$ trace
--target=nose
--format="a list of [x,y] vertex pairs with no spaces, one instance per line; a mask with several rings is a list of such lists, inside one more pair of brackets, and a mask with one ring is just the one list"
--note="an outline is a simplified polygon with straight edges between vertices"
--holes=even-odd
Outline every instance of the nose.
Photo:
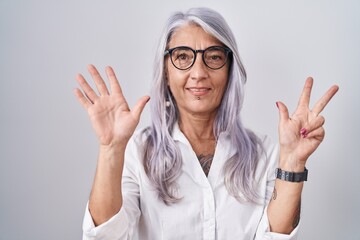
[[203,61],[201,52],[196,52],[197,55],[194,63],[190,70],[191,71],[190,74],[191,79],[195,80],[199,80],[206,79],[208,76],[208,69],[204,62]]

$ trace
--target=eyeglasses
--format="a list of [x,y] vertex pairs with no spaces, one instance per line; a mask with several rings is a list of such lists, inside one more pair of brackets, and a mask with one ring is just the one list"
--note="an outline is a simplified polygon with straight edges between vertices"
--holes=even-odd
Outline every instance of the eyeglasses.
[[164,52],[164,57],[169,53],[172,64],[178,69],[181,70],[186,70],[192,67],[196,60],[197,53],[202,53],[202,59],[205,65],[209,68],[215,70],[222,68],[227,62],[229,55],[233,52],[229,48],[221,46],[213,46],[209,47],[204,50],[195,50],[189,47],[183,46],[173,48],[169,49]]

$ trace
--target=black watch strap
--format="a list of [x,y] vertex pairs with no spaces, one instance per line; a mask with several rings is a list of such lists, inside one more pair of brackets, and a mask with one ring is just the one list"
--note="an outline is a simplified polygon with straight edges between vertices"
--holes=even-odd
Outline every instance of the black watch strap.
[[291,172],[285,171],[279,168],[277,168],[275,172],[276,174],[276,178],[279,179],[286,181],[293,182],[300,182],[307,181],[308,172],[309,171],[305,168],[304,172]]

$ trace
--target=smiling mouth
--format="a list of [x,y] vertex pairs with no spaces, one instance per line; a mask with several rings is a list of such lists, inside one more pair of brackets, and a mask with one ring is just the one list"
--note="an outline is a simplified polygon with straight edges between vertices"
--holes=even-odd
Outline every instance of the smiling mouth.
[[209,91],[210,93],[211,88],[187,88],[187,89],[192,95],[197,96],[202,96],[208,93]]

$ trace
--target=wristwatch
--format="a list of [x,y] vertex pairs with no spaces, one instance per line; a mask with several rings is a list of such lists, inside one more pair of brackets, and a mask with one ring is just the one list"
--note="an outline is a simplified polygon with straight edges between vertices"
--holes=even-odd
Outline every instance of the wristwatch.
[[291,172],[285,171],[279,168],[277,168],[275,172],[276,178],[279,179],[290,182],[300,182],[307,181],[308,171],[305,167],[304,172]]

